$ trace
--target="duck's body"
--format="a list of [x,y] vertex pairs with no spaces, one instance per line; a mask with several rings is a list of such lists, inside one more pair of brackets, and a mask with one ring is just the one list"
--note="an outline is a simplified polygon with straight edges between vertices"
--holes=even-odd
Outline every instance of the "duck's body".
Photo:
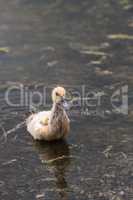
[[[62,101],[57,100],[59,101],[54,101],[51,111],[43,111],[36,114],[32,114],[27,120],[27,129],[33,137],[34,139],[39,140],[46,140],[48,141],[60,139],[66,137],[69,131],[69,120],[65,110],[64,110]],[[60,87],[58,87],[58,91]],[[54,100],[54,97],[53,98]]]

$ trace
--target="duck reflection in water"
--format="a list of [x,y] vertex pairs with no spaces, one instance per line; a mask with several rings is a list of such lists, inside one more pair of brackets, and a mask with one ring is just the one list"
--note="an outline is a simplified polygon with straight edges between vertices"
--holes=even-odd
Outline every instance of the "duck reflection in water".
[[66,141],[62,140],[58,140],[60,141],[49,142],[51,143],[44,141],[35,141],[35,146],[38,152],[39,152],[39,156],[42,162],[48,165],[54,174],[56,179],[56,184],[57,190],[59,194],[61,200],[68,200],[68,192],[67,194],[68,185],[65,177],[65,173],[67,170],[70,164],[70,156],[69,147]]

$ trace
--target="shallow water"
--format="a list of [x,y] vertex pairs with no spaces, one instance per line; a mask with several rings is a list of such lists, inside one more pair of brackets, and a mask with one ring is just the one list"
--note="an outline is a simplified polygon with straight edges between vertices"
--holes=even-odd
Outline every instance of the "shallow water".
[[[133,71],[132,67],[133,63],[133,6],[131,1],[125,0],[120,0],[116,1],[110,0],[102,1],[96,0],[92,1],[84,0],[58,0],[54,1],[32,0],[0,0],[0,122],[1,126],[0,135],[0,199],[5,200],[43,199],[52,200],[87,200],[129,200],[133,198],[133,129],[132,125],[133,119],[133,97],[132,95]],[[29,103],[25,105],[25,101],[21,106],[10,106],[5,98],[7,89],[15,86],[19,87],[23,85],[24,91],[32,92],[37,90],[43,93],[44,87],[47,91],[47,105],[42,104],[36,107],[36,109],[48,108],[51,106],[50,95],[51,88],[58,84],[63,84],[74,97],[74,90],[82,93],[85,87],[85,96],[81,94],[84,99],[89,92],[90,101],[95,101],[94,94],[103,94],[100,106],[94,106],[78,102],[79,104],[71,107],[68,113],[71,120],[71,129],[70,134],[66,141],[52,142],[51,144],[44,142],[34,142],[26,130],[21,124],[25,119],[29,110]],[[16,89],[11,92],[10,97],[11,102],[16,103],[20,103],[20,90]],[[128,114],[124,108],[120,106],[124,96],[124,103],[128,99]],[[119,102],[111,101],[111,95],[120,96]],[[117,112],[117,108],[123,108],[121,113]],[[7,136],[5,132],[11,130]],[[37,97],[33,101],[38,102]]]

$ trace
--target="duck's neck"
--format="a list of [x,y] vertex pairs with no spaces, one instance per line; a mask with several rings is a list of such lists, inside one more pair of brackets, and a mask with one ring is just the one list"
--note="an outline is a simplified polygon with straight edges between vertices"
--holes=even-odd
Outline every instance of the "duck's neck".
[[61,102],[57,102],[59,103],[53,103],[52,110],[52,116],[51,114],[52,117],[57,119],[61,117],[64,111],[64,110],[63,106]]
[[62,124],[64,113],[65,112],[63,107],[62,103],[58,102],[60,103],[54,103],[52,107],[50,120],[49,121],[49,127],[51,131],[57,132],[61,129],[62,125]]

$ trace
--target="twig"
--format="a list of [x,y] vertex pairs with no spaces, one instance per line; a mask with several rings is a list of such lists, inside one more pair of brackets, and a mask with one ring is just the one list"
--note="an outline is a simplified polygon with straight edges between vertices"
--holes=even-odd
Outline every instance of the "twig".
[[[6,143],[7,141],[7,133],[4,128],[5,127],[1,127],[1,128],[3,132],[3,136]],[[1,137],[2,137],[2,136],[1,135]]]
[[53,162],[65,159],[78,158],[80,157],[73,156],[61,155],[63,156],[59,156],[59,157],[48,160],[43,161],[44,163],[49,164],[53,163]]
[[[25,121],[22,122],[18,124],[13,128],[7,131],[5,130],[3,126],[1,126],[1,128],[3,132],[3,136],[5,140],[6,143],[8,135],[23,127],[24,125],[25,127]],[[1,137],[2,137],[2,136],[1,135]]]

